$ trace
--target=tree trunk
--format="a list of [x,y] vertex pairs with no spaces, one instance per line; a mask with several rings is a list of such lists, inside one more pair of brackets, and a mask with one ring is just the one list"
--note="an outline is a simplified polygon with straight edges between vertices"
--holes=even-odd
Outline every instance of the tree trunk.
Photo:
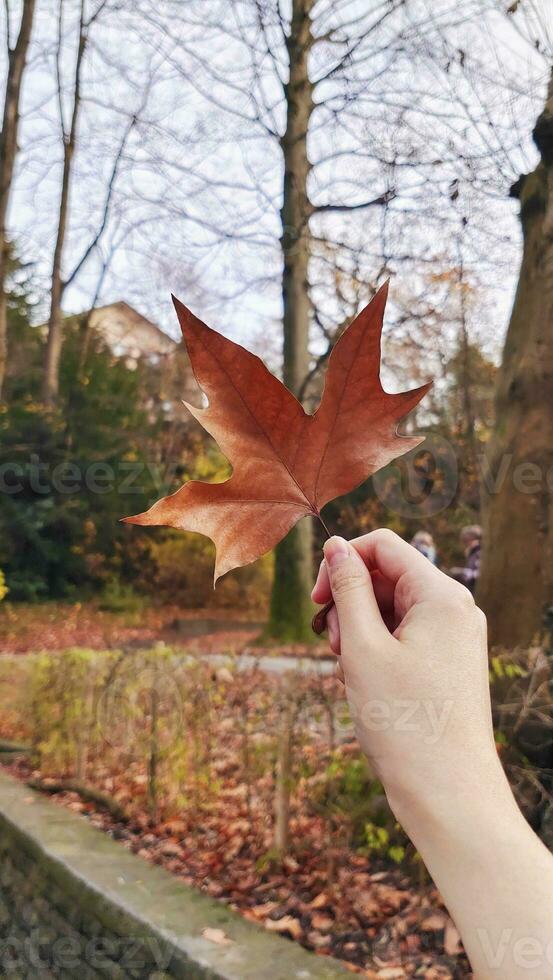
[[275,783],[274,816],[274,851],[280,863],[288,853],[290,841],[290,803],[292,783],[292,774],[293,758],[292,743],[294,723],[294,707],[292,690],[285,685],[282,693],[280,725],[278,735]]
[[157,817],[158,805],[158,774],[159,752],[159,698],[157,661],[153,661],[153,672],[150,691],[150,733],[148,763],[148,806],[150,818],[154,821]]
[[523,253],[518,285],[506,339],[496,393],[496,422],[486,459],[484,478],[484,549],[482,571],[477,598],[488,615],[491,643],[510,647],[529,644],[542,629],[544,612],[553,602],[553,78],[545,107],[537,121],[533,135],[542,159],[533,172],[520,178],[510,192],[519,199],[523,239]]
[[[63,290],[63,284],[61,278],[61,257],[62,249],[56,249],[52,270],[50,305],[50,310],[48,322],[48,329],[43,378],[43,401],[50,407],[54,405],[57,399],[59,388],[59,367],[61,354],[63,323],[61,305]],[[60,231],[58,227],[58,241],[61,240]],[[60,210],[60,226],[61,224],[61,208]]]
[[[309,338],[310,305],[308,289],[309,239],[309,219],[311,211],[307,188],[310,166],[307,153],[307,133],[314,106],[313,87],[308,75],[308,59],[313,40],[310,12],[314,0],[293,0],[292,19],[287,45],[289,60],[289,80],[285,88],[287,107],[286,129],[281,141],[284,163],[283,201],[281,210],[283,271],[282,286],[283,304],[284,362],[283,381],[294,394],[299,395],[309,368],[308,342]],[[312,611],[309,595],[312,584],[312,523],[303,519],[276,549],[275,574],[271,604],[269,635],[285,641],[301,641],[311,638],[310,622]]]
[[1,398],[7,363],[7,302],[6,283],[9,253],[6,224],[9,201],[18,147],[17,142],[21,85],[32,28],[36,0],[24,0],[19,32],[15,47],[9,51],[8,68],[2,126],[0,137],[0,398]]
[[[59,369],[63,337],[62,299],[65,285],[62,279],[62,261],[67,227],[72,166],[77,137],[77,129],[81,103],[81,69],[87,42],[87,33],[84,22],[84,0],[81,0],[79,39],[75,66],[73,103],[69,131],[65,131],[62,106],[62,93],[59,91],[60,107],[60,122],[64,149],[62,182],[58,218],[58,223],[52,268],[51,281],[50,308],[48,323],[48,332],[44,364],[42,395],[44,403],[51,407],[56,403],[59,387]],[[58,60],[61,56],[62,36],[61,24],[62,0],[60,0],[60,28],[58,38]]]

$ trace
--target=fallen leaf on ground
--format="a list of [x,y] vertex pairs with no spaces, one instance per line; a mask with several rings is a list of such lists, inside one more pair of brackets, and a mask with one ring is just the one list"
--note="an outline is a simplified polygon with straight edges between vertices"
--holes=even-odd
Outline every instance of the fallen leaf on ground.
[[267,919],[264,924],[266,929],[271,932],[284,933],[288,932],[293,938],[297,940],[301,939],[303,935],[303,931],[298,920],[292,916],[286,915],[278,920]]
[[331,916],[315,912],[311,917],[311,924],[314,929],[324,932],[330,931],[336,922]]
[[207,927],[202,932],[202,937],[214,943],[222,945],[227,945],[231,943],[231,940],[227,936],[223,930],[217,928]]
[[255,906],[253,906],[250,910],[256,918],[263,919],[265,918],[278,907],[278,903],[273,901],[268,901],[268,902]]
[[421,923],[420,926],[421,931],[437,931],[445,928],[446,924],[446,917],[437,912],[426,917]]
[[309,904],[309,909],[317,910],[326,907],[330,904],[329,896],[324,892],[320,892]]
[[307,938],[308,942],[316,949],[322,949],[330,946],[332,941],[330,936],[326,935],[322,935],[316,931],[312,931],[308,933]]

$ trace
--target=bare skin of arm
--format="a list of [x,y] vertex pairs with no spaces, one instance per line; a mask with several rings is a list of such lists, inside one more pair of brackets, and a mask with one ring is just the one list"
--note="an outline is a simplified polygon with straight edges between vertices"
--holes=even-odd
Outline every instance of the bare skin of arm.
[[392,810],[420,852],[460,932],[477,980],[553,980],[553,857],[527,824],[515,801],[495,750],[489,689],[485,618],[467,589],[438,570],[425,557],[389,530],[377,530],[348,543],[337,537],[329,539],[313,593],[314,602],[325,604],[332,596],[335,604],[328,617],[329,642],[339,658],[337,669],[345,687],[360,744],[384,787]]

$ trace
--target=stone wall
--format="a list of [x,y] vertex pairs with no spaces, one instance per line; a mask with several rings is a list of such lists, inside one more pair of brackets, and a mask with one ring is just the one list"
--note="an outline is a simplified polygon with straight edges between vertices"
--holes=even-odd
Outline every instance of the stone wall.
[[[342,980],[351,974],[334,961],[314,956],[288,940],[270,934],[239,917],[224,906],[191,889],[160,868],[151,866],[88,824],[86,819],[43,799],[3,773],[0,777],[0,976],[28,980],[114,978],[125,980],[132,978],[206,980]],[[215,943],[202,935],[207,928],[221,930],[228,940]]]

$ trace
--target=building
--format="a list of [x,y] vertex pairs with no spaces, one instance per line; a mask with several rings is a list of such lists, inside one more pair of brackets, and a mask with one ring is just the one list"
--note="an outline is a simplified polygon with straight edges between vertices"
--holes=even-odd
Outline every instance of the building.
[[177,342],[126,302],[119,301],[94,309],[88,315],[88,327],[111,351],[115,357],[124,359],[127,367],[132,370],[136,368],[140,360],[145,360],[157,369],[157,383],[145,396],[145,405],[152,413],[152,420],[160,406],[167,417],[190,425],[191,417],[182,404],[183,400],[201,405],[202,398],[183,341]]
[[99,335],[116,357],[124,357],[129,367],[134,367],[142,356],[154,362],[175,355],[181,345],[165,333],[155,324],[124,301],[119,301],[92,310],[89,316],[89,327]]

